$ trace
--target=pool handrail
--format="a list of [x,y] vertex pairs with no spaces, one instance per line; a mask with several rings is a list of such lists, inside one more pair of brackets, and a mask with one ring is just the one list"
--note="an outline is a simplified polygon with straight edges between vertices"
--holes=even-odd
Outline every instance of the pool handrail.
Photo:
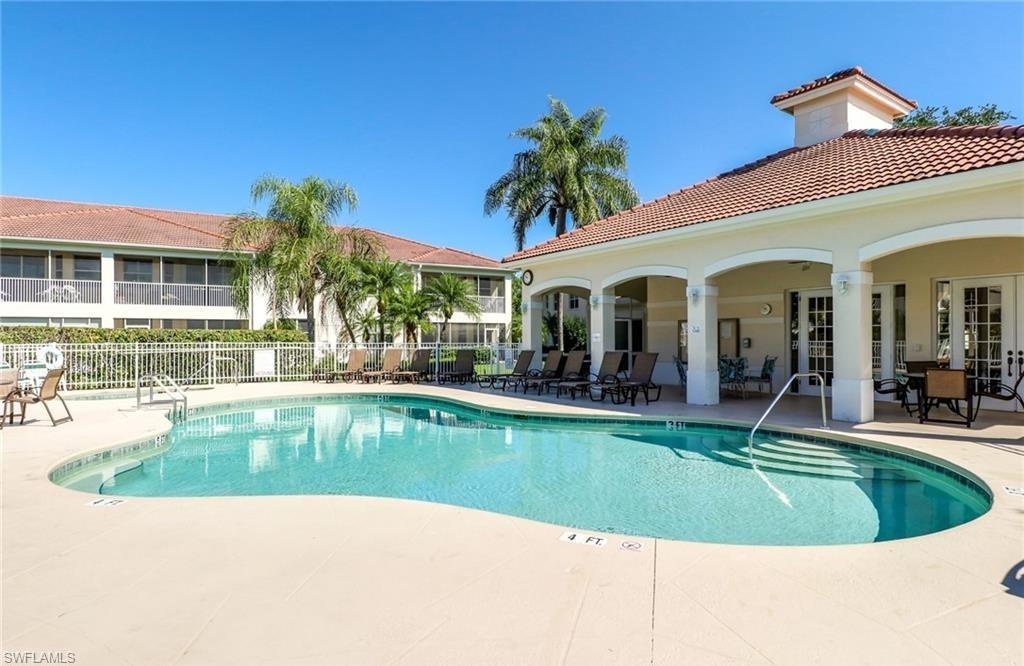
[[813,377],[817,378],[820,391],[822,426],[823,429],[829,429],[827,418],[824,389],[825,385],[825,381],[821,374],[814,372],[809,372],[805,373],[793,373],[765,411],[756,423],[750,432],[748,438],[748,453],[753,458],[753,439],[756,432],[761,425],[775,406],[786,393],[794,380],[801,377]]

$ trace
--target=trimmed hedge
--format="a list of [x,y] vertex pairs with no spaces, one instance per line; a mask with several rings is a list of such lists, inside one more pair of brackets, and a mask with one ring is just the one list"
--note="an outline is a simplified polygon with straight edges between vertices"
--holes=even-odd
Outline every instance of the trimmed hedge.
[[209,342],[308,342],[307,334],[296,330],[239,330],[129,329],[30,327],[0,327],[0,343],[7,344],[56,342],[61,343],[118,343]]

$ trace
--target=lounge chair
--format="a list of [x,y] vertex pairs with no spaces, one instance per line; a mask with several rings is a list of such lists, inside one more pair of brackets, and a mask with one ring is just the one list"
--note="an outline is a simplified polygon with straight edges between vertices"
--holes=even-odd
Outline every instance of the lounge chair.
[[535,350],[521,350],[515,365],[511,373],[494,374],[484,375],[477,375],[476,379],[481,388],[497,388],[497,384],[501,383],[501,389],[505,389],[509,381],[515,382],[526,376],[530,370],[530,366],[535,355]]
[[432,349],[423,349],[422,348],[414,351],[412,360],[408,369],[404,370],[396,370],[391,373],[390,377],[395,383],[399,383],[403,381],[416,382],[422,381],[428,377],[430,373],[430,365],[432,353]]
[[641,352],[635,355],[632,369],[627,380],[618,383],[606,389],[615,404],[622,404],[629,400],[631,406],[635,406],[637,396],[642,393],[646,404],[659,401],[661,392],[661,386],[653,383],[652,379],[657,359],[659,353]]
[[[9,405],[11,406],[13,419],[13,404],[21,404],[21,419],[19,423],[23,424],[25,420],[27,404],[42,404],[51,420],[53,426],[69,421],[74,421],[65,402],[59,393],[59,383],[65,371],[61,368],[48,371],[38,391],[29,390],[9,393],[4,401],[4,416]],[[60,419],[55,419],[47,403],[55,398],[61,401],[67,415]],[[4,420],[0,417],[0,429]]]
[[448,381],[454,383],[464,384],[473,380],[475,373],[476,349],[461,349],[456,352],[455,366],[453,370],[439,373],[437,382],[442,384]]
[[557,383],[556,390],[557,397],[561,397],[563,391],[568,392],[571,398],[575,400],[577,392],[583,393],[593,386],[600,387],[604,385],[618,383],[617,373],[625,356],[625,352],[619,351],[609,351],[604,353],[600,367],[597,373],[592,373],[585,377],[571,378],[567,377]]
[[366,349],[356,349],[351,351],[347,360],[346,366],[343,370],[330,373],[327,378],[328,382],[339,380],[346,381],[351,381],[358,380],[361,376],[364,370],[367,352]]
[[583,365],[585,361],[586,352],[583,350],[574,350],[567,354],[565,363],[558,377],[542,379],[537,380],[538,394],[549,391],[551,386],[556,385],[566,380],[586,380],[587,376],[582,373]]
[[382,362],[381,369],[373,371],[363,371],[360,377],[362,381],[368,383],[376,381],[381,382],[391,377],[392,373],[398,370],[402,357],[402,349],[393,347],[386,350]]
[[544,365],[540,371],[532,370],[524,377],[518,380],[513,386],[514,390],[520,385],[523,387],[523,392],[527,393],[532,386],[538,386],[538,394],[540,384],[543,380],[560,378],[561,374],[562,361],[564,357],[563,351],[553,350],[548,352],[544,360]]
[[[971,383],[964,369],[927,368],[925,372],[925,378],[918,390],[918,413],[919,423],[931,422],[963,424],[970,428],[976,416],[973,401],[974,397]],[[943,404],[962,420],[940,419],[930,416],[931,410]],[[960,401],[966,402],[966,414],[960,411]]]

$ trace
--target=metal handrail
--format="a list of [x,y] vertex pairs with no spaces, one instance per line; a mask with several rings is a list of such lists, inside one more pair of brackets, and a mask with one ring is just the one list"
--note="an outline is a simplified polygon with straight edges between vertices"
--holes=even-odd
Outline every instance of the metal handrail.
[[[136,397],[137,409],[141,409],[142,403],[142,386],[145,382],[149,381],[149,403],[154,404],[154,388],[159,388],[161,392],[170,397],[172,401],[172,416],[177,418],[180,413],[181,418],[186,418],[188,414],[188,399],[181,387],[168,375],[155,373],[141,376],[136,385]],[[182,406],[180,412],[178,406],[180,402]]]
[[234,371],[233,375],[234,383],[239,385],[241,376],[238,359],[233,357],[221,356],[215,356],[205,363],[195,372],[184,381],[185,385],[184,391],[188,391],[193,384],[193,380],[202,375],[212,366],[216,369],[217,363],[227,361],[232,365]]
[[823,429],[828,429],[824,391],[825,385],[825,381],[821,374],[814,372],[809,373],[793,373],[769,406],[765,411],[752,429],[748,437],[748,451],[751,457],[753,456],[753,441],[754,435],[772,410],[785,394],[794,380],[801,377],[816,377],[819,382],[821,404],[822,426]]

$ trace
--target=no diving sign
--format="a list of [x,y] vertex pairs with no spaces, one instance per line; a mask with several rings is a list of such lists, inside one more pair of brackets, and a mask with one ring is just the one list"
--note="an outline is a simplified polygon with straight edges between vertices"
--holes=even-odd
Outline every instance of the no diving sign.
[[86,503],[86,506],[99,507],[115,507],[126,503],[127,500],[110,498],[98,498]]

